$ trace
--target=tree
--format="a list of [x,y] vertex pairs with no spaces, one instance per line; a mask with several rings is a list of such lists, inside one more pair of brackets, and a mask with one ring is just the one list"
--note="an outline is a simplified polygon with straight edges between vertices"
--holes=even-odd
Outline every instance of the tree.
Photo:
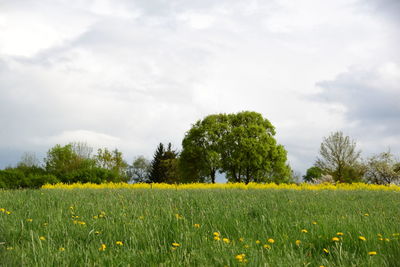
[[[324,138],[319,151],[320,155],[317,159],[315,166],[323,170],[323,172],[332,175],[335,181],[344,182],[350,182],[356,180],[360,178],[360,173],[355,169],[359,164],[358,160],[359,160],[361,152],[356,150],[356,141],[350,140],[349,136],[344,136],[342,132],[338,131],[339,132],[332,133],[328,138]],[[353,177],[349,177],[349,175],[354,175]]]
[[394,155],[389,152],[384,152],[377,155],[374,155],[367,160],[365,176],[364,177],[367,182],[378,184],[389,184],[394,183],[400,181],[400,163],[396,162]]
[[201,121],[196,122],[187,133],[182,143],[183,149],[181,155],[181,162],[182,168],[190,171],[195,174],[197,179],[205,178],[214,182],[216,171],[225,172],[229,181],[234,182],[264,182],[269,181],[280,182],[289,181],[291,174],[290,168],[287,164],[287,153],[283,146],[278,144],[273,136],[275,135],[275,130],[271,123],[260,114],[255,112],[245,111],[235,114],[221,114],[209,115]]
[[102,149],[98,149],[98,153],[95,157],[96,162],[99,167],[110,171],[114,173],[114,174],[118,180],[127,180],[127,169],[128,165],[123,159],[123,154],[117,149],[110,151],[106,148]]
[[164,145],[161,143],[160,143],[157,148],[152,160],[151,164],[150,177],[150,182],[154,183],[158,183],[162,182],[164,174],[163,175],[162,159],[163,161],[164,151]]
[[180,157],[180,164],[183,175],[187,180],[198,182],[207,182],[215,183],[216,172],[222,167],[221,157],[222,139],[229,127],[228,115],[223,114],[217,114],[213,115],[209,115],[202,120],[197,121],[187,133],[186,133],[182,143],[183,148]]
[[320,179],[323,173],[322,169],[318,167],[314,166],[307,169],[306,175],[303,176],[304,181],[308,182],[312,182],[316,180]]
[[26,152],[21,156],[21,160],[18,162],[17,166],[20,167],[39,167],[40,163],[40,162],[35,153]]
[[162,172],[162,182],[169,183],[174,183],[179,182],[180,178],[178,167],[178,153],[174,150],[172,150],[172,146],[170,142],[167,148],[164,152],[161,162]]
[[134,160],[132,164],[129,168],[128,176],[129,176],[132,181],[141,183],[150,181],[150,178],[151,164],[149,160],[142,156],[137,156]]

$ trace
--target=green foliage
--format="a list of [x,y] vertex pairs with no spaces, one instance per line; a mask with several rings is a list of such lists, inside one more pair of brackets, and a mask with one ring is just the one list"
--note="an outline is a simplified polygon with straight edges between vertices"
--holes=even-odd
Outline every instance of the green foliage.
[[4,170],[0,170],[0,188],[10,189],[27,188],[39,188],[43,185],[49,183],[56,183],[60,181],[54,176],[47,174],[42,170],[34,169],[23,169],[18,167],[16,168],[9,168]]
[[306,175],[303,176],[304,181],[308,182],[312,182],[314,180],[320,179],[323,173],[322,169],[318,167],[314,166],[307,169]]
[[169,143],[167,149],[164,149],[164,146],[161,142],[158,146],[151,163],[150,178],[150,182],[155,183],[173,183],[180,182],[180,175],[178,167],[179,165],[178,153],[172,149],[171,143]]
[[287,158],[287,153],[283,146],[278,144],[273,136],[275,135],[275,130],[271,123],[260,114],[255,112],[245,111],[234,114],[222,114],[210,115],[200,121],[196,122],[186,134],[182,144],[183,149],[181,155],[181,167],[185,176],[193,176],[196,181],[208,181],[215,182],[215,175],[217,171],[226,173],[228,180],[232,182],[266,182],[270,181],[277,182],[288,182],[291,175],[290,167],[286,164]]
[[320,148],[320,156],[314,165],[318,167],[325,173],[331,175],[335,181],[342,182],[352,182],[359,181],[363,175],[359,160],[361,152],[356,150],[356,142],[352,140],[351,141],[349,136],[344,136],[342,132],[338,131],[331,134],[328,138],[324,138]]
[[122,156],[122,152],[118,151],[118,149],[114,149],[113,151],[110,151],[106,148],[102,149],[98,149],[98,152],[95,158],[97,165],[97,167],[102,168],[108,170],[112,172],[116,175],[116,179],[123,181],[127,181],[128,179],[127,172],[128,164],[124,161]]
[[151,162],[144,157],[140,156],[135,158],[131,166],[129,167],[128,172],[128,177],[130,177],[130,181],[137,182],[141,183],[145,182],[149,182],[150,180]]

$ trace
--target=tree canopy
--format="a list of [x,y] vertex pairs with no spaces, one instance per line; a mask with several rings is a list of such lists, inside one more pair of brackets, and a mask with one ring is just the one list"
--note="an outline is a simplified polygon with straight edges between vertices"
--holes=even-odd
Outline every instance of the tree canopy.
[[186,134],[182,142],[181,165],[186,175],[192,175],[199,180],[215,182],[215,175],[217,171],[225,173],[228,180],[232,182],[265,182],[269,181],[280,182],[289,181],[291,171],[287,163],[287,153],[283,146],[278,144],[274,137],[275,133],[275,129],[272,124],[259,113],[247,111],[243,111],[235,114],[218,114],[210,115],[201,120],[197,121]]

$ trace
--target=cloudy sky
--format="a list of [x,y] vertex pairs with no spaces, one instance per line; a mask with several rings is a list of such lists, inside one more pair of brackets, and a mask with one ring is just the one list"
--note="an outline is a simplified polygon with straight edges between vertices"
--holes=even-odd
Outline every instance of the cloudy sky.
[[290,163],[295,170],[303,173],[315,160],[323,137],[339,129],[356,140],[365,157],[388,149],[400,156],[400,51],[400,0],[337,0],[333,1],[307,0],[302,1],[278,0],[263,1],[207,0],[0,0],[0,168],[16,163],[23,152],[35,152],[41,157],[55,144],[65,144],[72,141],[84,141],[95,147],[119,148],[130,163],[135,155],[144,155],[150,158],[159,142],[171,142],[179,149],[184,134],[196,120],[213,113],[227,113],[249,110],[260,112],[276,126],[278,140],[288,151]]

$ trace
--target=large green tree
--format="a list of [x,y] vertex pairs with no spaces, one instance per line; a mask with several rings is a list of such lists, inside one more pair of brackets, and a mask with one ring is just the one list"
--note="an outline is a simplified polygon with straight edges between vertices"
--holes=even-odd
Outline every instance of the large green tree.
[[199,182],[210,182],[215,183],[216,172],[221,169],[222,165],[221,157],[222,139],[228,131],[229,127],[229,120],[227,114],[216,114],[214,115],[210,115],[201,120],[197,121],[186,134],[182,142],[183,149],[180,155],[180,164],[183,176],[188,180]]
[[181,164],[183,169],[189,170],[193,173],[194,177],[215,182],[215,175],[217,171],[225,173],[228,180],[232,182],[265,182],[269,181],[280,182],[288,181],[291,171],[287,163],[287,153],[283,146],[278,144],[274,138],[275,130],[271,123],[260,114],[255,112],[245,111],[235,114],[220,114],[210,115],[200,121],[196,122],[186,134],[182,143]]

